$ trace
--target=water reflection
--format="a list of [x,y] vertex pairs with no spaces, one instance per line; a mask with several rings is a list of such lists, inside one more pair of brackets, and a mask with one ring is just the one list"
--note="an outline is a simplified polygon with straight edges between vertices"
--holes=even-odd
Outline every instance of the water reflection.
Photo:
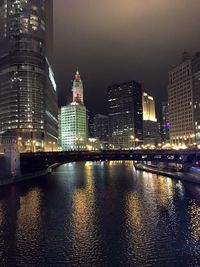
[[41,235],[40,237],[41,230],[39,229],[41,225],[41,203],[42,193],[40,189],[33,188],[24,195],[20,195],[20,207],[17,213],[16,224],[16,248],[17,252],[16,257],[17,257],[16,261],[20,260],[24,254],[28,254],[31,249],[31,253],[37,257],[39,253],[38,248],[40,245],[40,241]]
[[195,241],[200,241],[200,208],[196,203],[192,203],[190,212],[191,216],[191,234]]
[[53,175],[45,178],[9,187],[0,188],[0,266],[102,266],[193,266],[200,266],[200,186],[186,183],[161,176],[135,170],[131,161],[125,162],[114,162],[103,162],[71,163],[59,167]]
[[93,164],[90,162],[86,162],[84,168],[83,174],[84,184],[84,188],[74,190],[72,198],[72,210],[73,210],[71,226],[72,226],[73,246],[74,251],[72,252],[80,259],[82,259],[82,265],[86,259],[90,258],[90,254],[94,256],[92,252],[97,250],[95,249],[96,244],[97,236],[96,238],[95,219],[94,220],[95,213],[94,187],[93,172]]

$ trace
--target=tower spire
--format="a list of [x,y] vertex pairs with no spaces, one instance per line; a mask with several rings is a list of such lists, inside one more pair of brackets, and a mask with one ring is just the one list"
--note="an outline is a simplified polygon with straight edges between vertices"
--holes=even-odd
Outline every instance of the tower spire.
[[78,68],[78,66],[76,72],[75,77],[75,81],[81,81],[80,74]]
[[73,102],[80,103],[78,104],[83,104],[83,86],[82,82],[78,68],[77,66],[77,68],[74,81],[73,84],[72,90],[73,92]]

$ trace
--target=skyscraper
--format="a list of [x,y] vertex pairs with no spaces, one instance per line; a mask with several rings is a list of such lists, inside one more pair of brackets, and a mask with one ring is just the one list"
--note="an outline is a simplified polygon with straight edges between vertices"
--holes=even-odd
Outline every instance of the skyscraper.
[[155,145],[160,142],[160,139],[159,128],[156,116],[155,107],[155,102],[153,97],[144,92],[143,93],[142,99],[143,105],[143,134],[144,144]]
[[190,56],[188,53],[184,52],[181,62],[174,68],[169,72],[169,83],[168,90],[169,110],[170,132],[170,139],[171,143],[178,145],[183,144],[191,146],[196,144],[200,144],[200,92],[200,74],[199,76],[200,68],[200,53],[195,54],[194,56]]
[[87,118],[88,132],[88,138],[93,138],[95,137],[94,128],[94,116],[88,109],[87,112]]
[[162,102],[162,123],[161,127],[162,141],[167,142],[165,141],[169,141],[169,130],[170,126],[169,117],[169,111],[168,102]]
[[73,102],[61,108],[61,140],[62,150],[85,150],[86,146],[87,138],[87,119],[86,115],[87,113],[85,105],[84,107],[83,96],[83,86],[79,72],[77,71],[75,75],[75,79],[74,80],[72,89],[73,95]]
[[143,120],[146,121],[152,121],[156,122],[157,121],[155,111],[155,102],[153,97],[144,92],[143,93]]
[[20,149],[24,151],[49,150],[52,145],[57,143],[57,99],[56,84],[54,78],[52,67],[53,47],[53,0],[31,0],[27,1],[11,0],[1,0],[0,3],[0,95],[0,130],[12,130],[17,132],[20,142]]
[[86,108],[85,106],[75,102],[73,102],[68,105],[62,107],[61,110],[61,143],[62,149],[63,151],[72,150],[85,150],[86,147],[87,135],[86,136],[87,130],[86,112]]
[[127,82],[113,85],[108,87],[108,103],[109,125],[109,131],[110,141],[115,148],[128,148],[139,145],[143,142],[143,126],[142,103],[142,95],[141,84],[134,81],[129,81],[131,82]]
[[196,140],[195,140],[198,146],[200,145],[200,52],[199,52],[195,54],[192,59],[192,77],[193,93],[193,97],[194,115],[195,133]]
[[109,117],[105,115],[100,114],[96,114],[94,117],[94,130],[95,138],[98,138],[102,146],[102,148],[104,148],[108,145],[109,137]]

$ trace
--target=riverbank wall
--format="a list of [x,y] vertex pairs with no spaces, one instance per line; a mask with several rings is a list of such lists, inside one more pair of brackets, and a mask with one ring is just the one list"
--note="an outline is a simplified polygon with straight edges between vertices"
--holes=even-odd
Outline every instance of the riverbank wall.
[[176,171],[172,172],[173,171],[162,170],[158,168],[153,168],[144,164],[140,163],[135,163],[134,165],[136,169],[137,170],[149,172],[155,174],[169,177],[175,179],[181,180],[192,183],[199,184],[200,186],[200,173],[194,172],[193,171],[187,172],[180,172]]

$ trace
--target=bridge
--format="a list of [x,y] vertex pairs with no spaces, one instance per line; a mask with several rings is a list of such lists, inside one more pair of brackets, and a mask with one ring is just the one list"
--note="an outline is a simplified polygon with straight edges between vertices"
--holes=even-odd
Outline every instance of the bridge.
[[87,161],[92,161],[129,160],[141,162],[148,162],[146,161],[156,162],[173,163],[186,165],[190,167],[195,166],[197,167],[200,166],[200,150],[144,150],[105,150],[101,151],[96,151],[92,152],[86,151],[75,151],[53,152],[27,153],[20,154],[21,171],[23,174],[32,172],[37,171],[47,170],[50,166],[55,165],[53,166],[59,165],[70,162]]

